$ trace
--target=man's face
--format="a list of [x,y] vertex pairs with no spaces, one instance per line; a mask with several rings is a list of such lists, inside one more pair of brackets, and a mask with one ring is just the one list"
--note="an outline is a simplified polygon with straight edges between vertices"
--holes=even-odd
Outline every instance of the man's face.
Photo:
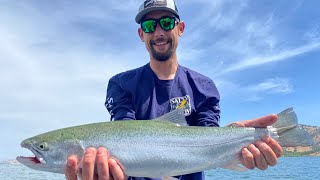
[[[161,28],[159,22],[154,32],[150,33],[144,33],[140,27],[139,31],[139,35],[142,41],[144,41],[147,49],[152,57],[156,60],[161,61],[167,61],[176,51],[176,49],[178,45],[178,37],[180,33],[180,36],[183,32],[184,26],[180,24],[177,23],[174,29],[167,31],[166,31]],[[158,19],[164,16],[169,16],[173,17],[175,16],[171,13],[167,11],[154,11],[149,13],[143,18],[146,19],[152,18],[154,19]]]

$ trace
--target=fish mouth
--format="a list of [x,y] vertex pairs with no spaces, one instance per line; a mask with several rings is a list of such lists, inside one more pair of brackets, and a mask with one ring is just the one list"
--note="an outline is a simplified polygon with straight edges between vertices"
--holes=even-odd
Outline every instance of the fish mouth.
[[19,156],[15,159],[18,159],[16,160],[23,164],[26,164],[41,165],[41,164],[44,165],[46,164],[46,162],[39,151],[30,146],[27,145],[23,143],[21,143],[21,147],[24,148],[29,149],[34,155],[34,157],[31,157]]

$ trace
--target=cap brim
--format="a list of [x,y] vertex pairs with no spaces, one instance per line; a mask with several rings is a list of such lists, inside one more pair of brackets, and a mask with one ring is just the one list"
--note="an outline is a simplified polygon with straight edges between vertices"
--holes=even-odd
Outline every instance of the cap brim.
[[166,7],[152,7],[145,9],[138,13],[135,19],[135,20],[139,25],[141,21],[144,16],[150,12],[157,10],[163,10],[168,11],[172,13],[178,17],[179,19],[179,14],[178,16],[177,12],[170,8]]

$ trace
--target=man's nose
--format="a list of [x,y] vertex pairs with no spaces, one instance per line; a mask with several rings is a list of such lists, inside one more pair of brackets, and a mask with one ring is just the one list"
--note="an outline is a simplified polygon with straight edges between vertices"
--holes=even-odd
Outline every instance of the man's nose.
[[159,36],[163,36],[165,32],[162,28],[161,29],[160,23],[157,23],[156,30],[155,28],[154,36],[157,36],[155,37]]

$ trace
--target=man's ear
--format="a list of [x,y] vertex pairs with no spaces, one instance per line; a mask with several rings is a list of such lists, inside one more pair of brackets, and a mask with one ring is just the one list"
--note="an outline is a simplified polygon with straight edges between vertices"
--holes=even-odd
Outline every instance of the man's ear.
[[144,36],[143,31],[140,27],[138,30],[138,34],[142,42],[144,42]]
[[184,21],[180,21],[182,22],[179,22],[178,29],[178,35],[181,36],[182,36],[185,28],[185,24]]

